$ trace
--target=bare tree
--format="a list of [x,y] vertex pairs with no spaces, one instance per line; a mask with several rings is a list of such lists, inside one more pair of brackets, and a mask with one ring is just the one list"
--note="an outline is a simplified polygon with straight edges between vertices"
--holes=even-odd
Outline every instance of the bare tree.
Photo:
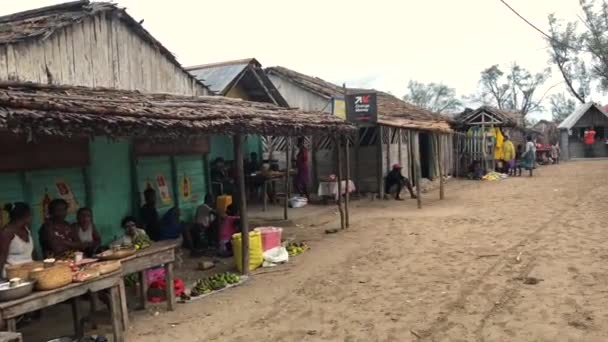
[[418,106],[429,110],[436,113],[446,114],[458,112],[462,107],[462,102],[457,99],[455,90],[441,83],[429,83],[427,84],[411,80],[408,82],[408,93],[402,98],[406,101]]
[[560,94],[555,94],[550,97],[550,101],[553,121],[557,123],[560,123],[568,116],[575,111],[577,103],[572,99],[567,97],[562,93],[558,93]]
[[577,23],[568,23],[564,26],[553,14],[549,16],[550,34],[551,39],[547,39],[551,47],[550,53],[551,61],[557,68],[560,72],[570,94],[580,102],[584,104],[590,95],[590,85],[592,76],[584,60],[583,49],[585,39],[583,35],[577,33]]
[[493,105],[502,110],[507,110],[519,113],[524,117],[529,113],[539,111],[543,109],[543,102],[545,94],[538,96],[539,87],[545,83],[549,76],[550,70],[546,69],[539,73],[533,74],[524,68],[513,62],[507,73],[503,72],[498,65],[494,65],[482,71],[479,83],[480,87],[478,94],[472,96],[474,101]]

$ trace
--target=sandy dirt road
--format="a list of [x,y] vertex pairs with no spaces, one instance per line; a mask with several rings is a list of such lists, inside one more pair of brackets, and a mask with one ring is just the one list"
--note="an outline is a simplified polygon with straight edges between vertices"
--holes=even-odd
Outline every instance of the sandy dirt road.
[[347,232],[324,237],[320,228],[306,228],[312,250],[270,273],[256,275],[246,285],[195,303],[180,305],[174,313],[161,312],[157,317],[143,313],[137,314],[129,331],[130,341],[474,341],[608,341],[608,161],[570,163],[539,169],[537,178],[524,177],[489,183],[459,181],[448,184],[446,201],[438,201],[436,193],[427,194],[424,210],[416,210],[413,200],[406,203],[360,200],[353,211],[352,228]]

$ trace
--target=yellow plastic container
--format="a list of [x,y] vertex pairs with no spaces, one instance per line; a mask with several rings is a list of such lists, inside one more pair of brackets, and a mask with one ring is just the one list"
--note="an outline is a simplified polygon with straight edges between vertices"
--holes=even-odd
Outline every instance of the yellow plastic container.
[[[262,265],[263,261],[263,257],[262,236],[261,232],[257,231],[253,231],[249,233],[249,270],[254,270]],[[232,244],[234,259],[238,270],[242,273],[242,253],[241,255],[242,248],[242,244],[241,233],[237,233],[232,235]]]
[[217,197],[216,202],[216,210],[221,217],[225,217],[226,213],[227,207],[233,203],[232,200],[232,196],[228,195],[221,195]]

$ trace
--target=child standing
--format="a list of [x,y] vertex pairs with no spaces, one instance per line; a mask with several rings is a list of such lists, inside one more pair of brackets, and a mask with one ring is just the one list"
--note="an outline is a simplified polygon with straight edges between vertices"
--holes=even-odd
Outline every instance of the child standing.
[[240,230],[238,228],[240,224],[240,218],[237,211],[235,206],[231,204],[227,207],[226,211],[226,215],[223,219],[219,231],[219,249],[220,255],[228,257],[232,255],[231,241],[232,235],[238,232]]
[[513,176],[521,176],[522,174],[522,163],[523,163],[522,159],[523,149],[522,145],[518,145],[517,147],[515,159],[515,167],[513,170]]

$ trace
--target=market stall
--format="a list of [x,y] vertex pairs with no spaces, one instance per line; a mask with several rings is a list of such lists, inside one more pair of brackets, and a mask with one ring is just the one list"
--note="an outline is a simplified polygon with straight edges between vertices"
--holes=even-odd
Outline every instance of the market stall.
[[[69,140],[75,137],[90,139],[101,136],[116,139],[128,138],[137,141],[144,139],[156,143],[187,142],[213,132],[231,136],[233,140],[236,176],[235,183],[236,193],[234,201],[240,212],[241,233],[245,236],[249,233],[246,199],[243,150],[244,137],[248,134],[256,134],[288,137],[288,142],[294,137],[316,134],[335,137],[339,140],[353,131],[354,127],[339,118],[317,113],[279,107],[274,105],[219,97],[192,97],[164,94],[149,94],[138,92],[112,89],[48,85],[13,82],[0,83],[0,130],[30,138],[26,141],[36,140],[40,136],[59,136]],[[140,199],[142,183],[147,182],[145,173],[133,160],[125,169],[127,174],[114,175],[115,164],[94,174],[82,172],[86,175],[84,185],[85,193],[95,200],[97,192],[112,192],[112,182],[98,188],[94,187],[95,175],[115,179],[133,179],[125,185],[132,190],[130,195],[117,200],[122,202],[123,208],[135,208]],[[179,175],[176,170],[171,170],[171,177],[155,177],[158,183],[175,183]],[[242,248],[243,264],[248,264],[248,239],[243,239]],[[110,164],[105,158],[92,154],[89,162]],[[169,188],[162,196],[167,197],[167,202],[174,195]],[[133,146],[129,155],[133,157],[139,151]],[[289,185],[290,173],[285,171],[285,177]],[[126,190],[122,187],[116,190],[122,193]],[[92,208],[102,203],[92,202]],[[174,163],[171,168],[177,169],[179,165]],[[243,274],[249,270],[243,267]]]
[[16,331],[16,318],[24,314],[32,312],[70,300],[72,305],[75,332],[77,336],[82,336],[81,323],[81,315],[78,308],[78,297],[90,293],[97,293],[103,290],[109,290],[109,294],[114,341],[124,341],[124,328],[122,322],[123,317],[120,308],[121,297],[120,286],[122,275],[118,268],[104,275],[93,265],[87,266],[89,276],[85,279],[77,276],[82,271],[72,272],[67,263],[57,262],[54,264],[48,264],[40,268],[34,268],[27,270],[23,278],[13,278],[9,284],[1,284],[0,295],[3,299],[15,299],[0,302],[0,317],[8,331]]

